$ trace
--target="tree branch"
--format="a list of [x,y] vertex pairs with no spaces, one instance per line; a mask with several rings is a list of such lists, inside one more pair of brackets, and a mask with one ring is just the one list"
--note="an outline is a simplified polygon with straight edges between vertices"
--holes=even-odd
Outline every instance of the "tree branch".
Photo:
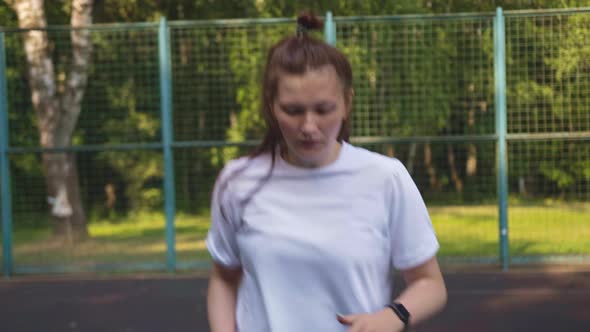
[[72,4],[71,22],[72,30],[70,35],[72,42],[72,63],[68,74],[67,81],[61,102],[62,108],[62,117],[59,125],[60,141],[64,144],[68,144],[78,119],[81,109],[81,104],[87,82],[89,64],[92,47],[90,32],[87,28],[92,24],[92,0],[74,0]]

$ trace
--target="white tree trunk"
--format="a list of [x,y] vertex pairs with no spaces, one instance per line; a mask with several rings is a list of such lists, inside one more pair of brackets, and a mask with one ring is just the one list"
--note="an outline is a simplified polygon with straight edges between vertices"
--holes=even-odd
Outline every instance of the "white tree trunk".
[[[71,145],[71,139],[80,113],[82,100],[87,81],[87,72],[91,51],[89,31],[85,29],[72,29],[71,35],[72,47],[72,58],[71,65],[64,87],[57,87],[54,66],[50,55],[48,34],[44,29],[47,25],[43,0],[14,0],[8,2],[17,13],[20,28],[27,29],[23,37],[28,66],[29,82],[33,107],[37,115],[41,146],[45,148],[67,147]],[[78,177],[74,153],[47,152],[42,155],[51,214],[56,222],[56,233],[63,234],[65,230],[72,230],[75,235],[87,236],[86,220],[80,196]],[[71,24],[73,28],[89,26],[92,22],[92,0],[72,0]]]

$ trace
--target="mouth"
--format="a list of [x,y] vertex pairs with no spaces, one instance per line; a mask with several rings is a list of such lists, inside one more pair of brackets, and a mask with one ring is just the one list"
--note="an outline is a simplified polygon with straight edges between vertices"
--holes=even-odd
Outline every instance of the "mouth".
[[303,140],[305,141],[300,141],[300,144],[303,148],[308,149],[312,149],[320,145],[321,142],[320,141],[310,140]]

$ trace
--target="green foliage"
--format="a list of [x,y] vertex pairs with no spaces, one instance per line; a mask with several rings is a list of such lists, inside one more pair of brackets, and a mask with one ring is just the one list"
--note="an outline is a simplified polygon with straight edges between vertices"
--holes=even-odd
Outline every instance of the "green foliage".
[[586,15],[578,15],[565,18],[568,33],[559,37],[555,42],[557,49],[544,59],[547,66],[553,71],[556,81],[560,83],[555,85],[555,96],[553,104],[553,113],[559,119],[563,129],[569,131],[590,131],[590,124],[574,120],[587,117],[590,111],[584,104],[590,99],[584,89],[590,86],[590,46],[588,42],[590,38],[590,17]]
[[125,181],[125,194],[130,206],[130,210],[147,208],[150,209],[161,208],[163,205],[163,198],[160,187],[156,188],[147,186],[151,180],[163,178],[163,168],[160,154],[156,152],[146,151],[133,151],[127,152],[123,158],[120,153],[111,151],[104,151],[99,154],[98,159],[111,167],[118,172]]
[[0,2],[0,28],[2,27],[6,27],[15,26],[17,21],[16,13],[10,8],[8,6],[5,2]]
[[206,19],[250,17],[256,15],[254,4],[257,1],[249,0],[217,0],[213,1],[205,0],[170,0],[166,1],[148,0],[102,0],[95,7],[95,22],[131,22],[154,21],[158,20],[161,16],[165,16],[170,20],[183,20]]
[[[263,70],[267,55],[267,50],[275,43],[293,31],[292,26],[282,24],[270,26],[259,26],[252,28],[237,29],[231,37],[235,42],[228,43],[229,50],[228,54],[233,81],[236,87],[235,99],[239,109],[231,115],[230,127],[227,129],[226,140],[236,142],[248,139],[259,139],[263,136],[265,127],[261,112]],[[236,157],[238,152],[237,148],[230,147],[223,149],[223,161],[226,162]]]
[[[122,157],[121,152],[111,151],[103,151],[98,154],[97,160],[105,163],[118,172],[125,182],[125,193],[130,205],[131,210],[146,208],[159,208],[163,206],[163,199],[161,189],[147,186],[151,180],[163,178],[163,170],[161,153],[152,151],[128,151]],[[122,143],[130,134],[141,139],[150,140],[157,136],[157,132],[159,128],[159,120],[151,117],[147,114],[130,111],[126,118],[106,120],[103,131],[109,133],[109,143]],[[126,103],[128,107],[134,104]],[[120,93],[125,94],[124,88]]]
[[[345,53],[353,65],[356,91],[352,134],[359,137],[376,136],[390,137],[494,134],[494,110],[493,35],[491,19],[433,19],[428,17],[386,22],[352,22],[340,17],[337,26],[337,47]],[[283,37],[294,33],[294,24],[237,24],[217,26],[188,23],[171,27],[173,76],[174,136],[175,141],[238,141],[261,138],[264,128],[260,115],[261,77],[268,48]],[[586,14],[509,18],[507,22],[507,44],[509,131],[513,133],[577,132],[588,130],[587,88],[590,84],[589,20]],[[160,141],[159,78],[156,28],[129,30],[123,27],[92,31],[93,53],[88,86],[78,127],[73,138],[76,144],[156,143]],[[579,1],[542,1],[534,3],[518,1],[414,1],[253,1],[224,0],[212,2],[203,0],[145,1],[104,0],[95,4],[94,22],[122,22],[155,21],[163,15],[169,20],[244,17],[292,17],[305,7],[323,15],[328,9],[338,16],[416,14],[492,11],[500,4],[504,9],[553,8],[585,4]],[[407,163],[413,162],[417,183],[432,197],[452,196],[465,201],[494,194],[495,149],[480,145],[452,144],[456,172],[464,184],[464,193],[447,194],[455,191],[447,144],[432,145],[431,165],[441,186],[438,192],[429,186],[423,144],[376,145],[375,150],[394,155]],[[81,178],[97,179],[82,188],[90,206],[98,206],[103,199],[102,182],[113,181],[125,197],[124,209],[161,207],[162,156],[159,151],[110,152],[79,155]],[[588,146],[577,144],[573,147],[558,141],[555,145],[534,144],[509,150],[510,182],[515,184],[521,176],[538,184],[534,196],[588,195],[582,188],[589,182]],[[235,147],[215,147],[181,151],[175,148],[175,172],[180,210],[195,211],[208,205],[208,194],[216,173],[226,162],[246,151]],[[38,136],[26,80],[26,65],[20,34],[7,34],[8,79],[12,146],[38,146]],[[52,32],[52,53],[59,78],[67,71],[70,52],[69,32]],[[42,181],[38,157],[27,155],[13,159],[14,173]],[[46,1],[49,24],[67,24],[70,9],[68,1]],[[5,26],[15,26],[15,14],[0,2],[0,18]],[[477,173],[470,176],[466,170],[470,151],[475,151]]]
[[574,180],[570,173],[565,170],[555,167],[553,163],[547,162],[542,162],[539,168],[541,173],[549,179],[556,182],[559,188],[567,187],[573,184]]
[[[509,21],[508,35],[513,36],[508,45],[508,72],[513,73],[508,98],[509,132],[520,133],[585,132],[590,130],[587,119],[590,115],[587,105],[588,97],[584,91],[590,84],[590,63],[588,59],[590,51],[586,41],[590,36],[590,20],[586,14],[527,18],[514,18]],[[525,149],[511,153],[510,161],[513,175],[528,177],[529,182],[544,183],[548,194],[553,187],[557,189],[554,195],[579,196],[588,180],[585,174],[589,173],[587,160],[590,152],[586,143],[564,140],[555,140],[551,142],[527,144]]]

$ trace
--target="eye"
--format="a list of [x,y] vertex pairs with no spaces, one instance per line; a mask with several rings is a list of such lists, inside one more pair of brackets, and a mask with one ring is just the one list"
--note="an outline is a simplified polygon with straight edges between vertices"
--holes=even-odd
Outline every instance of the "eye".
[[321,105],[317,107],[316,108],[315,110],[317,114],[322,115],[326,115],[330,113],[335,110],[336,106],[334,105]]
[[300,114],[304,112],[304,108],[296,105],[280,105],[281,110],[285,113],[289,115],[296,115]]

